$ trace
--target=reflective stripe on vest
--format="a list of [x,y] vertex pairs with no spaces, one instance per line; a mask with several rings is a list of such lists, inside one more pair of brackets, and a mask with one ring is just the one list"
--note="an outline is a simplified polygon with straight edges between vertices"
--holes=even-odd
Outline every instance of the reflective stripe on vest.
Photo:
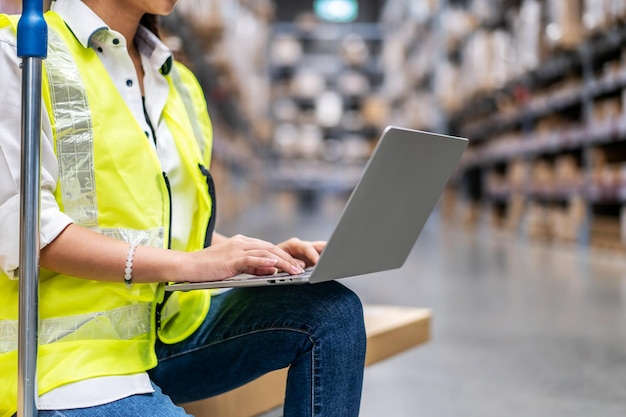
[[74,59],[62,40],[55,31],[49,31],[49,47],[51,51],[46,63],[48,79],[51,91],[51,98],[56,126],[56,146],[59,170],[59,180],[64,211],[78,224],[114,238],[137,244],[162,248],[164,240],[164,229],[141,230],[117,228],[113,229],[99,229],[98,224],[98,213],[93,155],[94,135],[91,114],[84,86]]
[[170,74],[173,83],[176,89],[179,93],[187,114],[190,115],[189,119],[193,132],[202,155],[204,155],[205,149],[205,142],[199,122],[195,117],[190,116],[195,114],[193,100],[188,89],[184,86],[179,72],[175,65],[173,66]]
[[62,184],[62,199],[65,212],[83,227],[97,228],[98,218],[93,161],[93,129],[91,115],[84,87],[77,68],[73,58],[56,32],[49,31],[49,43],[50,53],[46,64],[48,69],[47,74],[51,90],[52,105],[55,116],[57,140],[57,153],[59,169],[59,180]]
[[[97,312],[81,315],[46,319],[41,321],[38,334],[39,344],[43,345],[58,342],[97,340],[102,338],[101,329],[113,330],[115,339],[128,340],[150,333],[150,303],[139,303],[103,312]],[[18,320],[0,321],[0,353],[5,353],[17,349],[18,325]]]

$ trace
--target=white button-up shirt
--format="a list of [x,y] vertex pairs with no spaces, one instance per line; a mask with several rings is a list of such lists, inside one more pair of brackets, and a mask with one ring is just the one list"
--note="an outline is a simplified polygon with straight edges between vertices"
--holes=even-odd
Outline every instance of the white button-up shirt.
[[[120,94],[150,142],[154,144],[164,172],[168,174],[172,192],[172,248],[185,249],[191,228],[191,216],[181,215],[175,217],[174,213],[189,213],[192,209],[194,192],[193,185],[181,180],[181,161],[171,134],[161,117],[169,92],[169,85],[159,70],[172,56],[171,51],[153,34],[141,26],[135,38],[140,52],[144,74],[145,101],[143,100],[136,71],[127,50],[127,40],[119,33],[112,30],[87,6],[81,0],[64,0],[53,4],[53,10],[61,16],[83,46],[95,49]],[[0,30],[0,83],[3,97],[0,104],[0,230],[0,268],[11,277],[16,277],[19,260],[19,207],[21,152],[21,76],[20,61],[16,54],[16,39],[11,29]],[[97,378],[64,386],[39,398],[39,409],[56,409],[79,408],[107,403],[133,394],[153,392],[147,373],[137,375]],[[58,174],[57,161],[54,151],[51,125],[47,113],[42,111],[41,173],[41,248],[50,243],[73,221],[59,209],[54,196]],[[156,140],[145,116],[148,115],[156,136]]]

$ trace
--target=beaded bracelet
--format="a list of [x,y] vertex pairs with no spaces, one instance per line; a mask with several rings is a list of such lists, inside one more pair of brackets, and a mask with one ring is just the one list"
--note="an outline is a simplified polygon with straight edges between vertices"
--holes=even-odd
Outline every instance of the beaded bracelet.
[[127,256],[125,266],[124,282],[127,288],[130,288],[132,281],[132,274],[133,260],[137,244],[132,243],[130,246]]

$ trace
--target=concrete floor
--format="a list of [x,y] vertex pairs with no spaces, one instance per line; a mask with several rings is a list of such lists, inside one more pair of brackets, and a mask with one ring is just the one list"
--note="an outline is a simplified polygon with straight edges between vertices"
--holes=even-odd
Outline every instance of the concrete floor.
[[[366,369],[361,417],[417,417],[559,417],[626,416],[626,261],[613,254],[588,251],[579,247],[567,247],[525,242],[520,239],[486,232],[470,232],[456,226],[444,225],[436,212],[431,218],[404,267],[399,270],[342,280],[360,295],[364,303],[389,304],[424,307],[433,309],[433,334],[429,343]],[[310,239],[327,238],[343,204],[342,199],[329,199],[312,212],[286,213],[285,205],[278,199],[262,205],[232,226],[240,231],[275,241],[295,235]]]

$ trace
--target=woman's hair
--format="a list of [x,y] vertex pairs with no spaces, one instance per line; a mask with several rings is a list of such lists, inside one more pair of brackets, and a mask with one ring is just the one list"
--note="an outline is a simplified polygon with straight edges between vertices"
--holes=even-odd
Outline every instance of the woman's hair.
[[140,23],[152,32],[158,37],[159,37],[158,21],[158,16],[153,14],[151,14],[145,13],[141,19]]

